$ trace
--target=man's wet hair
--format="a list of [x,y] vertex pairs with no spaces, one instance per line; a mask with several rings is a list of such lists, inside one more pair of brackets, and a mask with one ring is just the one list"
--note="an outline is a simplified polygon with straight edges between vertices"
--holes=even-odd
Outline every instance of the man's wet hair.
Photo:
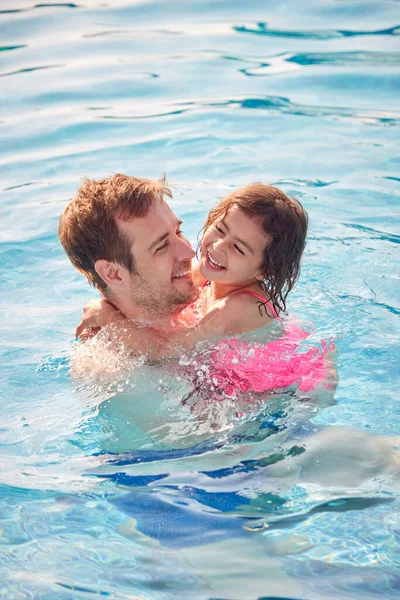
[[152,180],[117,174],[110,177],[97,180],[86,178],[74,197],[68,204],[60,218],[59,227],[59,237],[64,249],[74,266],[87,277],[89,283],[104,293],[107,289],[107,285],[94,269],[96,261],[102,259],[120,264],[134,274],[135,267],[131,244],[118,228],[117,219],[124,221],[145,217],[154,201],[163,201],[164,196],[173,197],[164,177],[158,180]]

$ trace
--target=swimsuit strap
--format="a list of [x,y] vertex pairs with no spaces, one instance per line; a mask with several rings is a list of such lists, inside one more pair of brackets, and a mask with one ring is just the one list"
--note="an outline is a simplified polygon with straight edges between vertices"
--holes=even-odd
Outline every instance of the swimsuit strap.
[[244,293],[249,294],[255,297],[261,301],[261,303],[266,305],[270,310],[274,317],[281,321],[282,320],[278,315],[272,304],[265,299],[265,298],[258,294],[252,291],[248,290],[238,290],[237,292],[233,292],[233,294],[239,294]]

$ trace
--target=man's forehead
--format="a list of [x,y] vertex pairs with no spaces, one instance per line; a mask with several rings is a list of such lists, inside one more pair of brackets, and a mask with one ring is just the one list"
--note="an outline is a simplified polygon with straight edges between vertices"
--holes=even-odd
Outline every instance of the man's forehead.
[[127,221],[116,218],[116,222],[118,227],[123,233],[131,238],[132,243],[146,242],[146,245],[151,245],[153,240],[167,232],[170,227],[180,223],[181,221],[165,201],[157,201],[152,204],[147,214],[143,217],[134,217]]

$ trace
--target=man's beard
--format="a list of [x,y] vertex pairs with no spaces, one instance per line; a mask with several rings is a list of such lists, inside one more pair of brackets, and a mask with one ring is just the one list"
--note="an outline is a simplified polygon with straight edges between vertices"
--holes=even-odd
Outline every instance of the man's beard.
[[179,314],[181,311],[198,298],[199,293],[196,287],[192,281],[187,281],[187,284],[183,290],[178,289],[171,284],[170,290],[166,291],[157,281],[152,281],[138,273],[134,277],[131,282],[130,293],[132,303],[136,306],[145,308],[151,315],[158,316],[171,316]]

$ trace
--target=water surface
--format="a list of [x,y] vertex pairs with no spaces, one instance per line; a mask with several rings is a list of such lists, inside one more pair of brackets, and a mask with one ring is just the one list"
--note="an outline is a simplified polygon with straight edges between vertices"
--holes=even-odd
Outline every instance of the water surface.
[[[308,435],[327,444],[333,428],[348,427],[363,435],[392,436],[399,433],[398,387],[399,244],[399,6],[397,1],[308,0],[304,3],[218,1],[196,2],[139,1],[52,3],[3,0],[0,8],[1,196],[0,245],[2,403],[0,407],[0,591],[9,598],[74,598],[212,599],[298,598],[303,600],[396,598],[399,590],[398,484],[391,472],[358,480],[356,474],[380,454],[371,440],[371,456],[350,456],[347,471],[351,484],[338,486],[333,458],[322,484],[273,475],[270,466],[301,451]],[[336,340],[339,383],[333,404],[293,413],[284,398],[240,419],[226,409],[217,428],[188,414],[180,403],[188,384],[147,366],[135,373],[124,393],[95,383],[78,386],[68,376],[68,358],[82,305],[94,294],[65,258],[57,238],[57,218],[85,176],[96,178],[118,172],[153,178],[166,173],[174,188],[173,208],[184,220],[185,232],[194,244],[207,212],[226,192],[252,181],[271,183],[302,200],[310,215],[310,233],[300,281],[289,302],[289,312],[315,324],[319,337]]]

